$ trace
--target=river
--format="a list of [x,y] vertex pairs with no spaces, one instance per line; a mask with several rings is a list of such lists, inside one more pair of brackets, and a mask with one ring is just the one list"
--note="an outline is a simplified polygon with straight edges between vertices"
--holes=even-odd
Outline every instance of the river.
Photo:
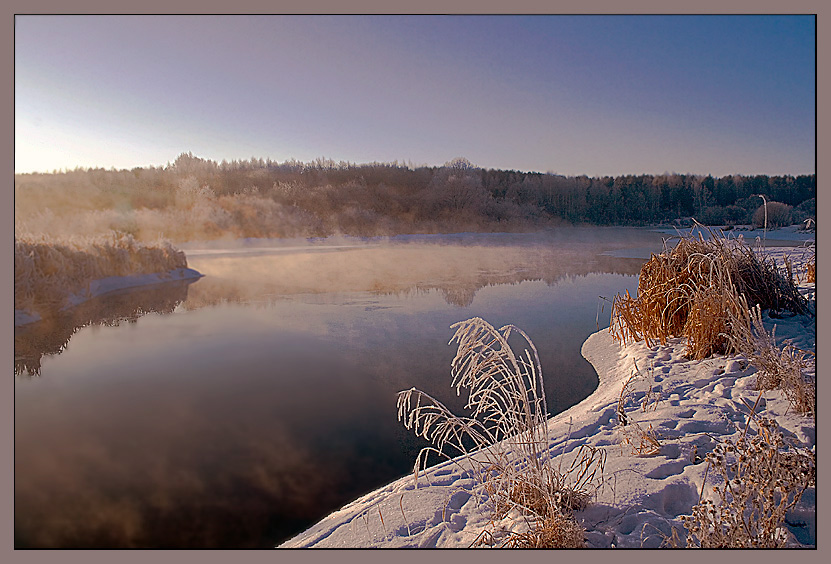
[[498,327],[509,322],[523,329],[539,349],[550,413],[559,413],[589,395],[597,385],[597,376],[579,352],[587,336],[609,324],[611,299],[618,293],[637,290],[637,273],[650,252],[662,250],[661,234],[634,228],[564,228],[536,234],[473,234],[405,236],[386,239],[331,238],[323,240],[193,242],[182,245],[190,266],[205,275],[202,279],[121,292],[95,299],[71,311],[15,331],[15,547],[64,547],[251,548],[275,546],[355,498],[409,472],[422,443],[397,421],[395,392],[414,386],[435,396],[457,413],[463,406],[450,385],[452,323],[478,315]]

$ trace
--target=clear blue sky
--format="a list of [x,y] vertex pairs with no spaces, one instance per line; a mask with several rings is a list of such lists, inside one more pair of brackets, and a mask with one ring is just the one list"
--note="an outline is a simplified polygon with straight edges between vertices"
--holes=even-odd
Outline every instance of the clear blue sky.
[[15,172],[26,172],[92,166],[124,168],[165,164],[184,151],[218,161],[253,157],[308,161],[321,157],[362,163],[374,161],[437,165],[461,156],[482,167],[590,176],[671,172],[711,174],[809,174],[815,172],[816,30],[813,16],[74,16],[16,16],[15,21]]

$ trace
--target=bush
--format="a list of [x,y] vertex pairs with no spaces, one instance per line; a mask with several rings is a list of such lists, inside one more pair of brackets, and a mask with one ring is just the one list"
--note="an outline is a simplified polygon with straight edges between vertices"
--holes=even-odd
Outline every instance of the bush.
[[725,222],[734,225],[739,224],[746,224],[751,223],[752,213],[749,211],[737,205],[730,205],[725,208]]
[[812,198],[802,202],[796,206],[795,210],[805,214],[808,217],[816,217],[816,198]]
[[753,215],[752,220],[755,227],[769,229],[791,225],[792,221],[792,206],[779,202],[772,201],[757,208]]
[[705,208],[701,214],[701,222],[705,225],[724,225],[727,217],[725,208],[718,206],[711,206],[706,208]]
[[[805,229],[810,230],[815,228],[816,214],[816,199],[812,197],[812,199],[804,201],[793,209],[791,218],[792,224],[800,225],[801,229]],[[814,221],[808,223],[805,222],[810,219]]]

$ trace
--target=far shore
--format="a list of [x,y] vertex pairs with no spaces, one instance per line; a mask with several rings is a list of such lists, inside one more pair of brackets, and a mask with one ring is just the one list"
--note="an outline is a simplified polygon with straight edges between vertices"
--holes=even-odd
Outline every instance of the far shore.
[[[141,274],[126,276],[116,276],[95,280],[89,283],[88,291],[70,296],[64,310],[81,304],[91,299],[114,292],[141,287],[145,287],[169,282],[200,278],[202,274],[190,268],[183,268],[161,273]],[[41,316],[36,312],[15,309],[15,327],[21,327],[41,320]]]

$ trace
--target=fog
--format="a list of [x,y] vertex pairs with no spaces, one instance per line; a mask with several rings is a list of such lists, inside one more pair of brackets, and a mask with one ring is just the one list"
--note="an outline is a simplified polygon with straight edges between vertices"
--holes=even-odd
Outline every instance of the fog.
[[661,235],[642,230],[572,228],[534,234],[470,234],[387,237],[194,242],[183,246],[190,266],[205,275],[197,280],[104,296],[15,332],[15,544],[19,547],[269,547],[365,492],[409,472],[421,442],[396,421],[395,392],[414,386],[429,392],[458,413],[464,407],[449,385],[451,324],[478,314],[496,325],[515,323],[530,335],[540,352],[549,409],[555,413],[581,400],[593,390],[598,377],[578,352],[587,335],[608,323],[608,303],[600,298],[634,286],[642,259],[608,256],[617,248],[661,248]]
[[[170,313],[178,309],[189,311],[225,304],[245,304],[259,309],[295,297],[319,303],[345,301],[344,294],[365,292],[376,295],[409,296],[437,293],[447,303],[460,308],[469,307],[481,288],[538,280],[548,285],[594,273],[636,275],[642,263],[644,249],[658,250],[662,235],[625,228],[561,228],[554,231],[532,234],[471,234],[386,237],[364,239],[341,236],[315,240],[301,239],[256,239],[191,243],[183,245],[189,265],[205,276],[201,279],[117,292],[60,312],[51,312],[43,321],[23,330],[16,330],[14,367],[15,375],[38,376],[43,355],[58,354],[69,346],[71,337],[83,327],[135,323],[141,315]],[[305,330],[303,317],[293,320],[295,330]],[[633,247],[642,254],[631,258]],[[604,303],[598,301],[607,316]]]
[[487,286],[537,280],[552,284],[565,277],[597,272],[636,275],[642,263],[640,258],[625,260],[601,253],[638,246],[659,250],[662,238],[658,234],[623,228],[561,228],[534,234],[484,234],[409,236],[363,240],[347,237],[334,237],[316,242],[260,240],[216,243],[208,245],[194,243],[183,246],[190,266],[207,276],[191,288],[185,308],[196,308],[225,301],[245,301],[292,294],[320,294],[336,292],[366,292],[401,295],[433,290],[440,291],[448,302],[460,306],[470,305],[477,291]]
[[176,243],[220,239],[314,237],[342,234],[357,236],[388,236],[407,233],[498,232],[530,231],[570,224],[619,225],[649,225],[692,216],[710,225],[750,224],[762,203],[757,193],[790,209],[786,222],[798,223],[816,215],[816,175],[768,177],[764,175],[719,177],[675,174],[589,178],[479,168],[461,157],[442,166],[412,168],[394,163],[351,164],[322,160],[306,164],[292,161],[281,164],[260,159],[218,163],[183,153],[168,167],[125,170],[81,169],[53,174],[24,174],[15,176],[15,232],[50,236],[95,235],[115,230],[129,233],[141,240],[168,239]]

